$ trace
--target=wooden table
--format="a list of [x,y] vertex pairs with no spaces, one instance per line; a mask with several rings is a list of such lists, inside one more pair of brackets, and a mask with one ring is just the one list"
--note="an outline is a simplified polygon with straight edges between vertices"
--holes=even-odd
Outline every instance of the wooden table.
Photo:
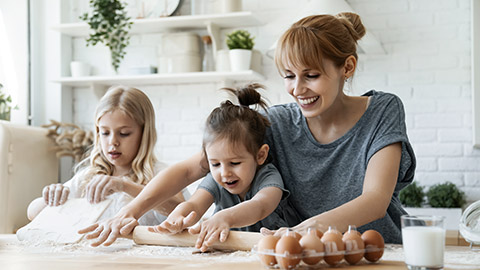
[[[127,239],[121,239],[110,247],[91,248],[86,243],[61,246],[51,244],[48,248],[38,244],[20,243],[14,235],[0,235],[0,270],[19,270],[28,269],[51,270],[100,269],[105,270],[112,269],[116,270],[131,269],[158,269],[162,270],[179,269],[207,269],[211,270],[222,269],[235,270],[239,269],[262,270],[266,269],[251,252],[244,252],[224,253],[216,252],[209,254],[192,254],[193,248],[178,248],[151,246],[140,246]],[[343,263],[337,268],[346,269],[376,269],[380,270],[393,269],[406,269],[400,245],[387,245],[384,257],[378,263],[372,264],[367,263],[363,260],[357,265],[351,266]],[[446,247],[446,269],[480,269],[480,252],[471,251],[469,247]],[[471,257],[476,256],[479,260],[465,264],[461,257]],[[328,268],[327,264],[321,264],[315,268],[322,269]],[[169,255],[175,249],[177,254]],[[304,265],[297,269],[307,269]]]

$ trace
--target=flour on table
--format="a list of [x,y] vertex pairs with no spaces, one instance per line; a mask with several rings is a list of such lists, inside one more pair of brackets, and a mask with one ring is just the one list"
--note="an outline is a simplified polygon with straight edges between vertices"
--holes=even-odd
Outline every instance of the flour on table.
[[66,254],[73,256],[88,255],[122,255],[136,257],[147,257],[179,259],[185,261],[194,261],[203,260],[215,262],[215,261],[242,262],[257,261],[258,257],[253,253],[245,251],[235,251],[231,252],[221,251],[215,251],[207,253],[196,253],[198,249],[191,247],[174,247],[147,245],[137,245],[131,239],[119,238],[110,246],[90,247],[92,240],[84,239],[77,243],[69,244],[59,244],[49,240],[35,241],[21,241],[21,246],[22,252],[33,253],[43,253]]
[[112,200],[105,200],[99,203],[91,204],[84,198],[68,199],[63,205],[52,207],[48,206],[43,209],[32,222],[31,222],[17,231],[17,238],[21,241],[30,240],[36,242],[46,239],[58,243],[75,243],[81,240],[83,235],[77,233],[77,231],[86,227],[96,222],[105,210],[110,204]]

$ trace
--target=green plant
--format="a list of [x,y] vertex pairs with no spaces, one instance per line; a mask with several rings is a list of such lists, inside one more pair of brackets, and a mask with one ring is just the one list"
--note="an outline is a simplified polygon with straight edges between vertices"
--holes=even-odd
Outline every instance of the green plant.
[[416,182],[412,182],[412,183],[400,191],[399,196],[399,198],[401,202],[404,206],[411,207],[421,207],[424,201],[425,193],[423,190],[423,187],[419,186]]
[[[5,95],[7,94],[2,93],[3,86],[4,85],[0,84],[0,120],[5,120],[9,121],[12,107],[12,100],[10,95]],[[16,105],[14,109],[17,109]]]
[[464,205],[466,201],[464,192],[460,191],[456,186],[456,185],[450,182],[447,182],[443,184],[438,184],[433,186],[428,190],[427,195],[428,202],[432,207],[443,208],[460,208]]
[[245,30],[237,30],[227,35],[226,43],[228,47],[230,50],[235,49],[243,49],[250,50],[253,48],[254,44],[254,37],[251,37],[249,32]]
[[126,3],[123,3],[118,0],[90,0],[90,5],[93,9],[93,13],[90,17],[88,13],[84,14],[79,18],[87,22],[93,32],[86,41],[87,41],[87,46],[91,45],[95,46],[98,42],[105,44],[110,49],[111,55],[111,63],[115,71],[117,72],[121,61],[126,54],[125,49],[128,46],[130,37],[128,36],[128,32],[131,27],[130,17],[128,17],[125,8]]

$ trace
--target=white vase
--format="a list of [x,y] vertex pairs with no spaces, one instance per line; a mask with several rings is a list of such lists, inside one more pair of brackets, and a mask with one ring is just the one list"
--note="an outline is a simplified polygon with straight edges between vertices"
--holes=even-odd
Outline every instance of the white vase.
[[74,77],[79,77],[90,76],[90,65],[87,63],[86,63],[79,61],[72,61],[70,64],[71,72],[71,76]]
[[231,71],[235,72],[236,71],[241,71],[250,70],[252,52],[251,50],[241,49],[233,49],[229,51],[230,59]]
[[242,10],[242,0],[221,0],[221,13],[238,12]]

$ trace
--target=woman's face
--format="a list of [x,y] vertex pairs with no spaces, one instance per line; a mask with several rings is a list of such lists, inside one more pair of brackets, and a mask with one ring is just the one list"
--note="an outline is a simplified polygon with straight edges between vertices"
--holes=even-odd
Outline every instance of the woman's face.
[[130,171],[132,162],[136,156],[141,142],[142,134],[142,130],[141,126],[124,112],[120,110],[114,110],[103,115],[99,121],[99,133],[102,152],[109,162],[114,165],[115,169],[114,175],[124,175]]
[[298,68],[294,67],[288,67],[284,72],[285,76],[284,81],[287,92],[294,97],[295,100],[300,107],[304,116],[307,118],[316,117],[329,110],[334,102],[343,91],[344,80],[343,69],[335,66],[331,60],[325,59],[323,61],[325,73],[322,73],[320,70],[312,69],[305,67]]

